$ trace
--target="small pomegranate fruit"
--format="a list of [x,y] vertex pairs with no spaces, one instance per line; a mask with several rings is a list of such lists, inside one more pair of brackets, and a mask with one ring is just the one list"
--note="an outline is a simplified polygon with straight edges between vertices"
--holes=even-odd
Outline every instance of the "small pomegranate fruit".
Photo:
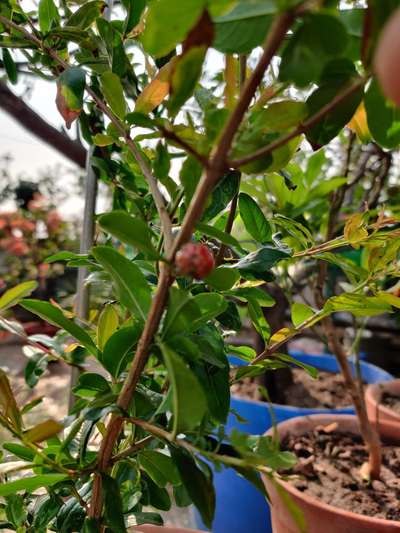
[[382,31],[374,57],[374,69],[375,71],[385,96],[393,101],[396,105],[400,107],[400,64],[399,60],[400,48],[400,8],[398,8],[389,19]]
[[175,263],[176,268],[179,274],[190,276],[196,279],[203,279],[214,269],[215,263],[213,254],[207,246],[203,244],[189,242],[182,247],[176,254]]

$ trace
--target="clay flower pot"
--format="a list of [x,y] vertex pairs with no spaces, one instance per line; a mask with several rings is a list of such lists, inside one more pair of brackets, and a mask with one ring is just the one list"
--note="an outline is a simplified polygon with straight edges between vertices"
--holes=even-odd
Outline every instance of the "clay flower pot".
[[[293,502],[302,512],[305,520],[307,533],[400,533],[400,522],[381,519],[358,514],[329,505],[298,490],[291,484],[282,480],[276,482],[286,491]],[[336,421],[339,430],[359,435],[358,422],[356,417],[352,415],[323,415],[318,414],[309,416],[296,418],[284,421],[277,426],[278,435],[282,441],[287,435],[302,435],[312,430],[317,426],[330,424]],[[285,503],[272,482],[265,475],[263,479],[271,500],[272,521],[273,533],[301,533],[290,513]],[[396,440],[400,442],[400,434]],[[272,435],[272,429],[267,434]]]
[[150,525],[142,525],[138,526],[134,526],[128,529],[130,533],[199,533],[194,530],[190,529],[182,528],[169,527]]
[[387,381],[388,382],[369,385],[366,389],[365,397],[368,415],[372,423],[377,424],[379,432],[382,436],[388,439],[393,439],[398,440],[400,435],[400,415],[388,407],[381,403],[382,396],[385,392],[393,394],[400,397],[400,380]]

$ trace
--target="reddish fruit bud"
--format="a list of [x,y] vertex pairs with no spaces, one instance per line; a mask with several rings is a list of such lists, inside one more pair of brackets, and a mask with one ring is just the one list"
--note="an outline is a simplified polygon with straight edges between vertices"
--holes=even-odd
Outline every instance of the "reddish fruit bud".
[[191,276],[196,279],[204,279],[214,269],[215,263],[213,254],[206,245],[195,243],[187,243],[177,253],[175,261],[176,268],[179,274]]

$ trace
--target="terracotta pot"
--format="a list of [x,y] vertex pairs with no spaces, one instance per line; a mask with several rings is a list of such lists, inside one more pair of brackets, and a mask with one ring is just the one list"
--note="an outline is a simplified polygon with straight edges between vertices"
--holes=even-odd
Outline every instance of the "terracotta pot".
[[184,528],[166,527],[162,526],[146,525],[142,525],[140,526],[136,526],[129,528],[130,533],[187,533],[201,533],[194,530]]
[[384,383],[375,384],[367,386],[365,394],[366,403],[369,419],[378,426],[378,430],[382,436],[388,439],[392,439],[399,440],[400,432],[400,415],[386,406],[381,404],[381,400],[383,393],[388,392],[400,396],[400,380],[395,380]]
[[[306,523],[306,533],[400,533],[400,522],[387,520],[360,515],[346,510],[334,507],[312,497],[298,490],[287,482],[278,479],[277,483],[286,491],[293,502],[302,512]],[[284,439],[288,435],[301,435],[310,431],[319,425],[327,425],[337,421],[339,429],[349,433],[359,434],[357,417],[351,415],[316,415],[294,418],[278,424],[277,429],[280,438]],[[299,529],[289,512],[287,506],[282,499],[277,490],[268,478],[264,477],[263,479],[271,500],[272,521],[273,533],[300,533]],[[272,435],[272,429],[267,434]],[[398,441],[400,441],[400,435],[398,435]]]

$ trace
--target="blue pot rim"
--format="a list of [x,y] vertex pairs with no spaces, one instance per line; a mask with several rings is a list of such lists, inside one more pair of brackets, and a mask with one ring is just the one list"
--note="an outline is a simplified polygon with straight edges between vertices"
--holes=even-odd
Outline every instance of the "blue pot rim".
[[[306,416],[310,414],[339,413],[337,414],[354,414],[354,409],[351,405],[339,408],[332,409],[326,408],[315,408],[299,407],[283,404],[271,403],[271,409],[278,408],[299,413],[297,416]],[[304,358],[315,357],[319,359],[322,358],[336,362],[336,357],[331,354],[308,354],[304,352],[294,351],[289,351],[289,354],[300,361]],[[250,405],[256,405],[257,407],[268,408],[268,403],[263,401],[246,399],[236,395],[232,395],[232,399],[239,402]],[[371,363],[360,361],[361,368],[368,368],[372,370],[376,369],[383,376],[385,376],[386,381],[395,379],[390,373]],[[319,369],[323,370],[317,361],[316,363],[312,365]]]

